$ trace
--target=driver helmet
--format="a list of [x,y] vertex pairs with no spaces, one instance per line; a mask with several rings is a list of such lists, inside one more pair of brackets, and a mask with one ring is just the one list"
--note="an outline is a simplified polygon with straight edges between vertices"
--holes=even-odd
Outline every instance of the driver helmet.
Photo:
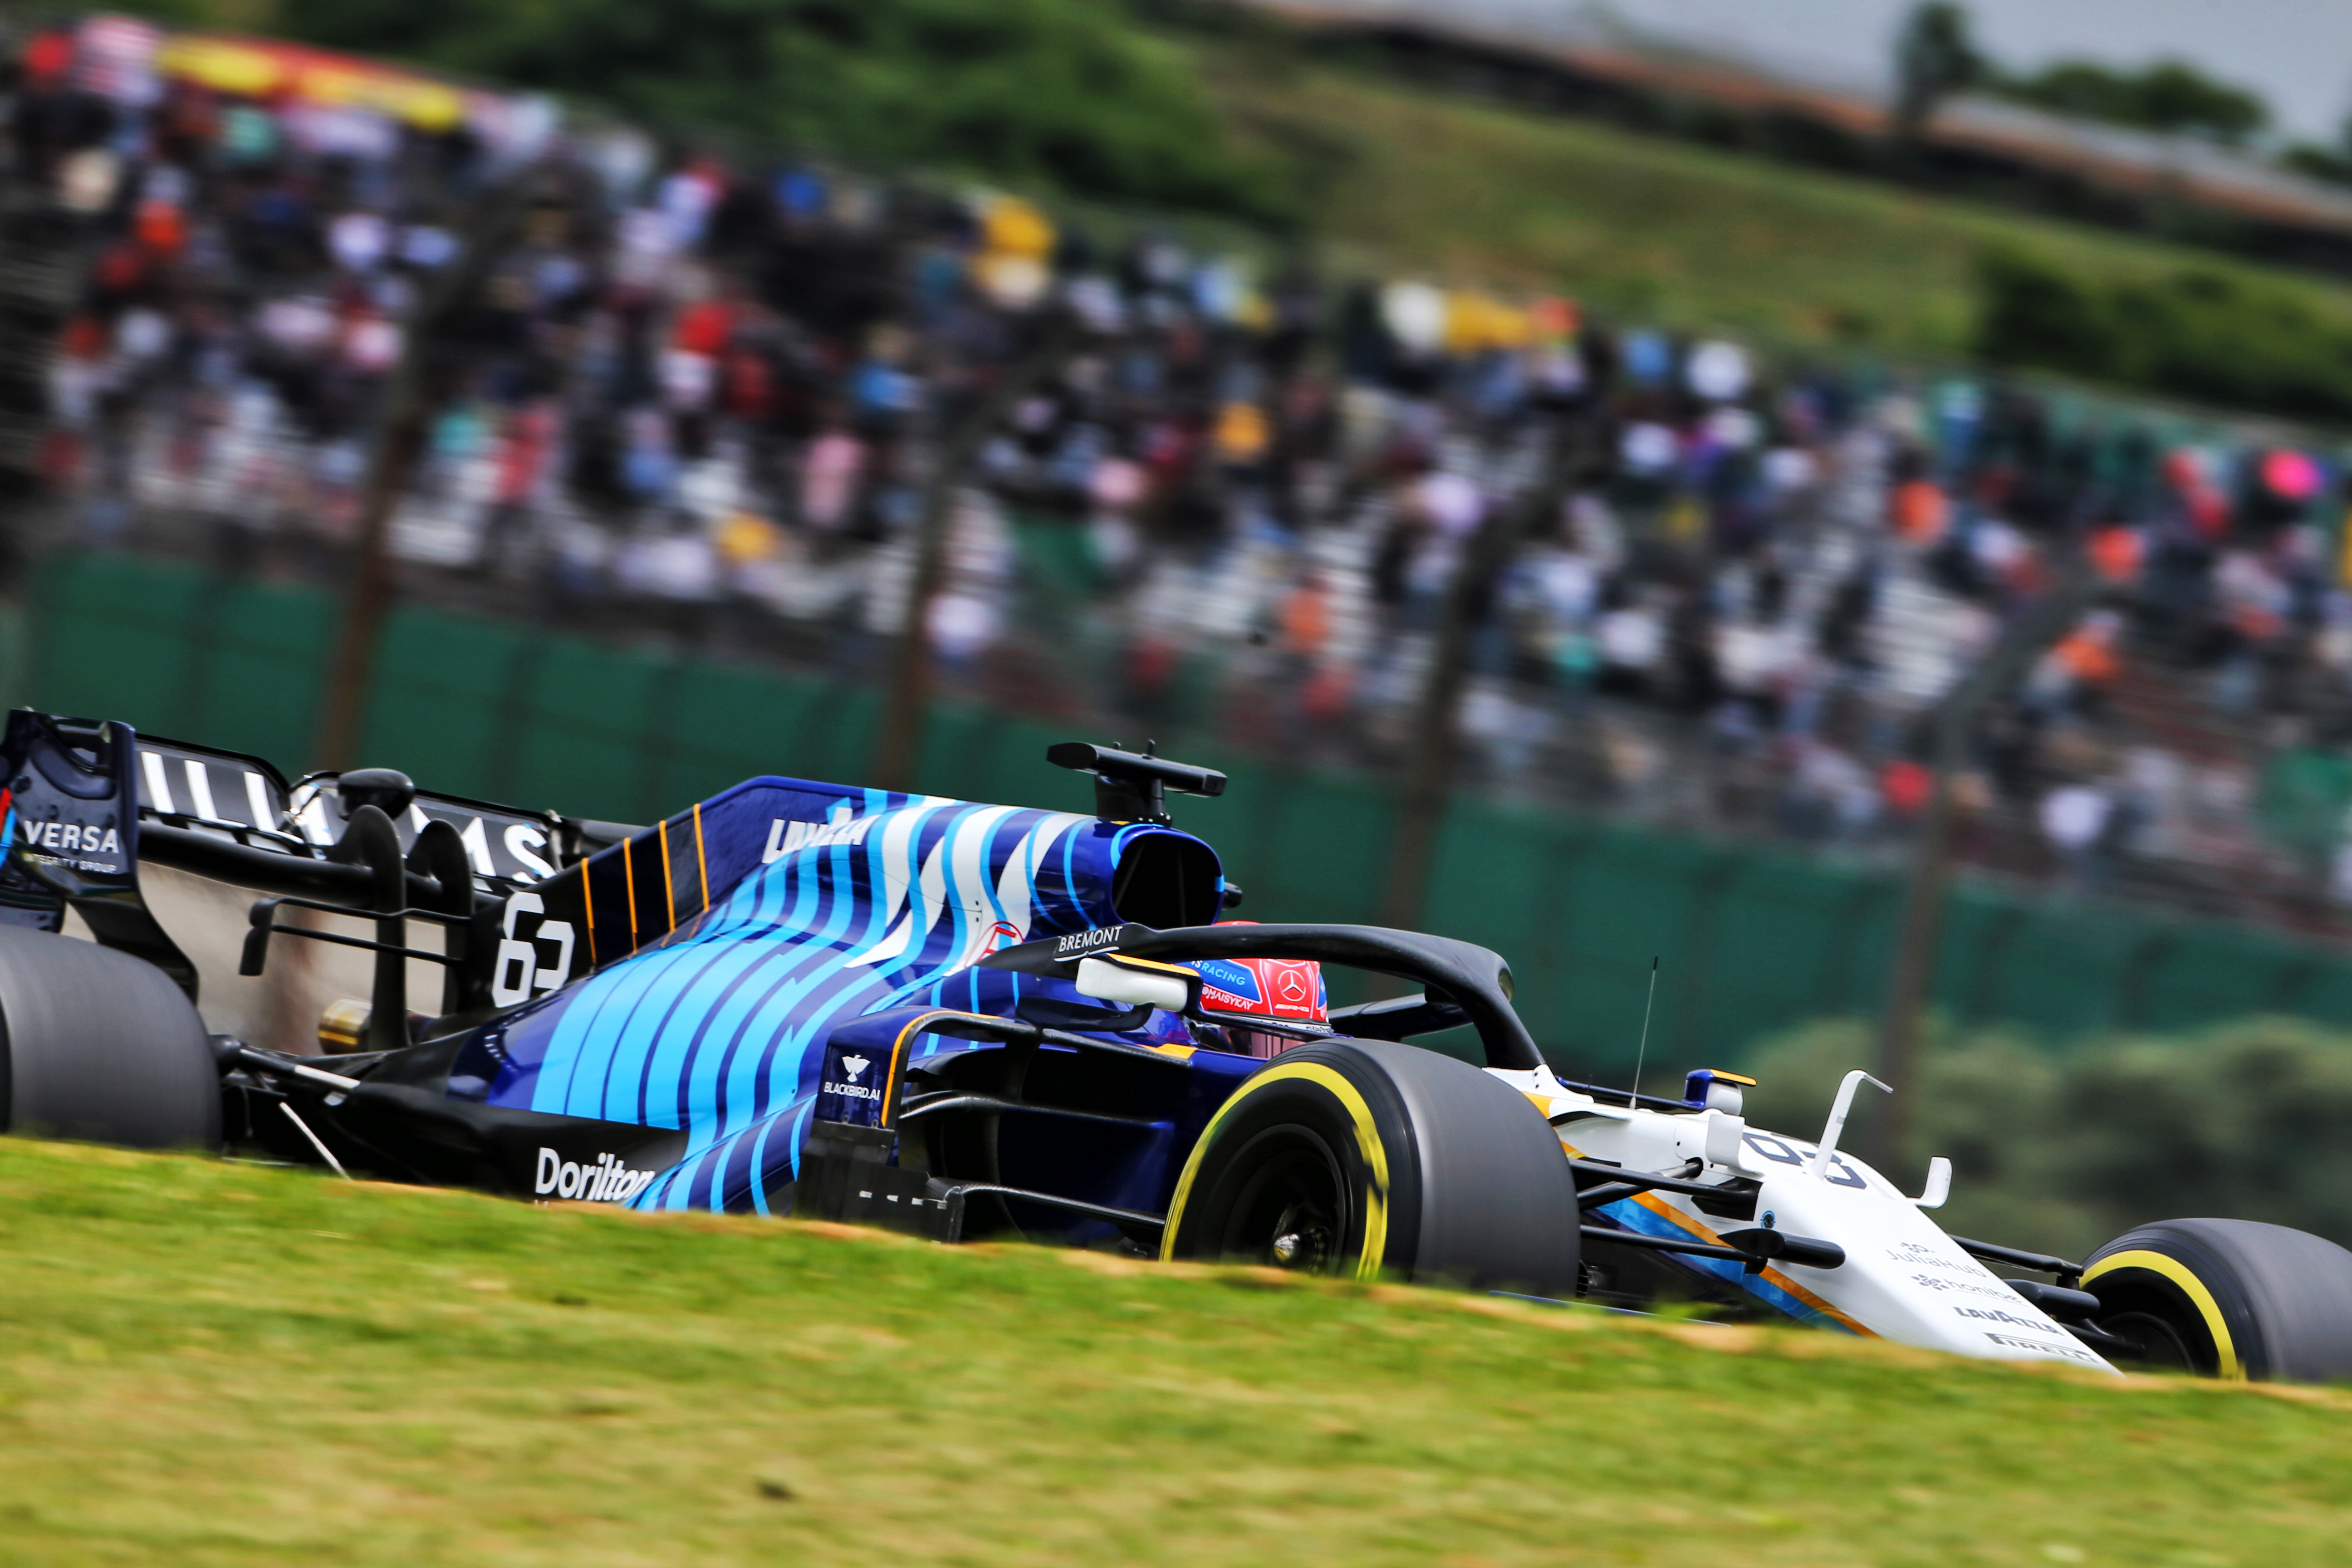
[[[1202,1010],[1223,1019],[1232,1050],[1264,1059],[1304,1042],[1289,1036],[1249,1027],[1247,1019],[1260,1017],[1318,1026],[1328,1026],[1328,1002],[1320,964],[1313,960],[1211,958],[1189,963],[1202,975]],[[1220,924],[1253,924],[1249,921],[1224,921]]]

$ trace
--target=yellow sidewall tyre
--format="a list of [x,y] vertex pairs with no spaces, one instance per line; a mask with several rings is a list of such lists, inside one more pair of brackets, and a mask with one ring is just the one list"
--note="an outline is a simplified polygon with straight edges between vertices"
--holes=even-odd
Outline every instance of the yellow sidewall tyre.
[[1376,1277],[1568,1299],[1577,1290],[1579,1214],[1571,1174],[1557,1136],[1522,1094],[1465,1063],[1405,1044],[1336,1040],[1287,1051],[1238,1088],[1215,1114],[1188,1158],[1170,1210],[1161,1255],[1169,1259],[1250,1263],[1368,1279]]
[[2158,1222],[2137,1227],[2100,1247],[2086,1262],[2081,1287],[2101,1300],[2101,1326],[2149,1345],[2153,1365],[2185,1363],[2185,1370],[2224,1380],[2336,1382],[2352,1379],[2352,1253],[2325,1238],[2278,1226],[2234,1219],[2196,1218]]

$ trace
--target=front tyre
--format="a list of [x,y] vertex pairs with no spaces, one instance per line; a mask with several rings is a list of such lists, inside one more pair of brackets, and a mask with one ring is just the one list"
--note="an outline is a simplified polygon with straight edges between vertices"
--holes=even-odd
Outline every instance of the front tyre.
[[2081,1285],[2103,1304],[2097,1326],[2142,1347],[2145,1365],[2229,1380],[2329,1382],[2352,1380],[2352,1252],[2317,1236],[2277,1226],[2234,1219],[2194,1218],[2158,1222],[2137,1227],[2100,1247],[2086,1263]]
[[1571,1298],[1577,1288],[1580,1219],[1572,1176],[1556,1133],[1524,1096],[1468,1064],[1407,1045],[1345,1040],[1288,1050],[1235,1090],[1212,1119],[1190,1155],[1171,1205],[1161,1249],[1163,1258],[1237,1262],[1366,1279],[1386,1273],[1413,1281]]

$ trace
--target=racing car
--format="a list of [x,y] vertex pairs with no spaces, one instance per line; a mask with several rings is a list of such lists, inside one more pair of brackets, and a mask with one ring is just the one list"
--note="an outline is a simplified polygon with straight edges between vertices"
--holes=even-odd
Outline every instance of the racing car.
[[[2078,1262],[1948,1236],[1929,1218],[1951,1182],[1942,1159],[1915,1197],[1838,1146],[1864,1072],[1848,1074],[1816,1139],[1748,1126],[1739,1074],[1696,1069],[1676,1100],[1562,1080],[1511,1006],[1512,972],[1498,953],[1442,936],[1360,925],[1248,922],[1215,849],[1171,824],[1168,796],[1222,794],[1223,774],[1142,752],[1069,742],[1046,760],[1093,777],[1091,814],[757,777],[641,827],[533,813],[424,791],[390,768],[287,778],[260,758],[134,733],[127,724],[14,710],[0,739],[0,1127],[144,1146],[193,1146],[524,1199],[858,1221],[950,1242],[985,1236],[1645,1309],[1668,1299],[1989,1359],[2168,1367],[2227,1379],[2352,1377],[2352,1254],[2318,1237],[2247,1221],[2193,1217],[2139,1226]],[[286,941],[335,942],[373,954],[373,994],[327,1009],[319,1055],[287,1053],[207,1030],[195,1004],[203,979],[146,904],[140,867],[158,864],[256,891],[240,969],[258,975]],[[407,994],[413,961],[441,968],[437,999]],[[1333,1007],[1334,976],[1371,999]],[[71,910],[94,942],[63,935]]]

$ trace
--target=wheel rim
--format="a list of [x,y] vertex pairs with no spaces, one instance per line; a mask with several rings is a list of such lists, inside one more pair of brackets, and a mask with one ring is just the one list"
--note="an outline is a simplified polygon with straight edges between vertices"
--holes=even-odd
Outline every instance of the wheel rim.
[[1346,1185],[1339,1162],[1322,1138],[1303,1126],[1286,1125],[1263,1131],[1237,1153],[1233,1165],[1233,1197],[1218,1232],[1215,1255],[1223,1260],[1250,1262],[1301,1273],[1328,1273],[1339,1265],[1349,1217]]
[[2137,1344],[2140,1350],[2133,1363],[2148,1371],[2192,1373],[2203,1371],[2176,1327],[2163,1318],[2146,1311],[2126,1311],[2100,1320],[2098,1326],[2109,1332]]

